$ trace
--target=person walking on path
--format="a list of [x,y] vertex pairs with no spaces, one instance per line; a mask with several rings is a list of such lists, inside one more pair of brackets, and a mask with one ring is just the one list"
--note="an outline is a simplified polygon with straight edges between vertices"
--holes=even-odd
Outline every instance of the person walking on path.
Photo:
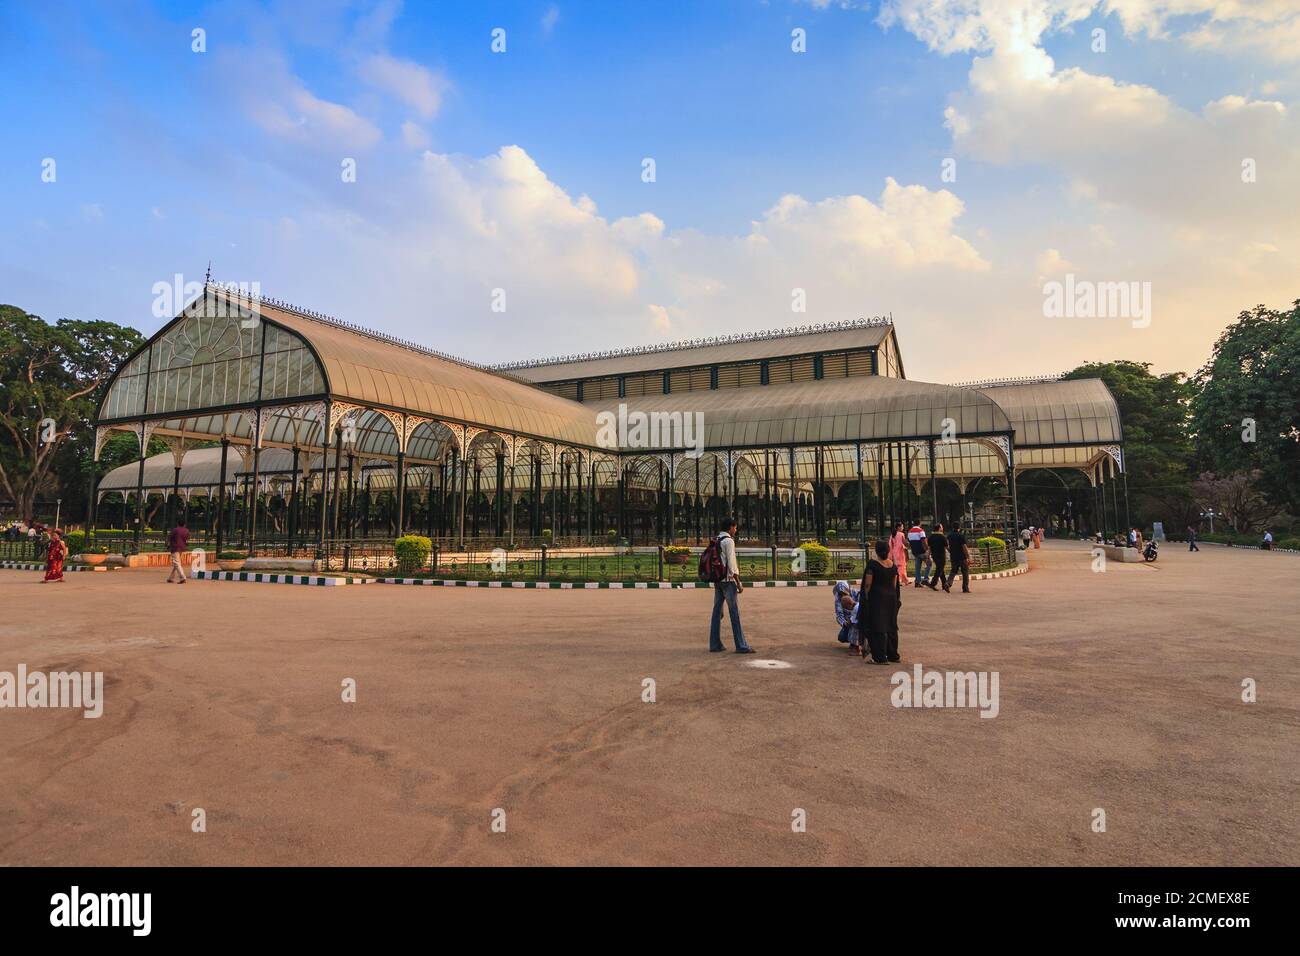
[[62,539],[60,532],[56,529],[50,529],[49,536],[49,541],[46,558],[46,573],[42,583],[55,582],[62,583],[64,579],[63,571],[64,567],[64,562],[68,554],[68,546]]
[[958,525],[947,536],[949,558],[951,565],[948,578],[949,586],[955,580],[958,570],[962,575],[962,593],[970,593],[969,584],[969,552],[966,540]]
[[888,544],[889,558],[898,569],[899,580],[900,586],[906,586],[910,583],[907,576],[908,548],[907,536],[904,530],[903,522],[896,522],[894,532]]
[[1262,543],[1262,550],[1273,550],[1273,536],[1270,530],[1266,529]]
[[900,662],[899,651],[898,616],[901,600],[899,581],[900,570],[891,558],[889,546],[882,541],[875,544],[876,558],[868,562],[859,593],[859,629],[870,649],[871,663],[881,665]]
[[916,562],[916,578],[914,586],[918,588],[928,585],[929,574],[932,569],[932,562],[927,538],[919,519],[915,519],[912,526],[907,533],[908,543]]
[[1189,552],[1200,550],[1197,544],[1197,534],[1196,529],[1190,525],[1187,528],[1189,547]]
[[181,563],[181,555],[187,550],[189,532],[185,525],[184,520],[178,520],[177,525],[169,532],[168,541],[171,563],[171,568],[166,583],[173,583],[173,578],[178,578],[177,583],[186,584],[186,575]]
[[735,517],[727,517],[723,523],[723,529],[717,537],[717,546],[726,577],[723,581],[714,583],[714,599],[710,627],[710,652],[720,652],[724,650],[720,635],[721,611],[724,600],[728,609],[736,653],[745,654],[755,653],[744,637],[738,606],[738,595],[743,589],[740,579],[734,539],[737,523]]
[[935,523],[932,533],[928,536],[929,551],[934,563],[934,574],[929,586],[932,590],[936,590],[940,584],[945,592],[950,592],[950,579],[945,576],[945,568],[948,543],[942,523]]

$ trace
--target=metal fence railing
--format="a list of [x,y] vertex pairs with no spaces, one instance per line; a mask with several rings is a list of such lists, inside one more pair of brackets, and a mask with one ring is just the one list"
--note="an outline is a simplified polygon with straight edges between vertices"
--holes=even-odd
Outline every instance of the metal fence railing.
[[0,560],[26,562],[36,561],[45,562],[48,551],[48,543],[38,538],[30,540],[24,537],[16,540],[0,540]]
[[[399,567],[396,557],[389,550],[377,562],[373,553],[354,552],[347,555],[331,555],[330,569],[371,570],[390,568],[405,576],[420,576],[453,580],[467,579],[524,581],[535,580],[578,581],[670,582],[675,583],[698,582],[699,547],[683,553],[657,548],[586,550],[545,548],[487,551],[443,551],[437,547],[420,567]],[[789,548],[737,549],[737,562],[744,581],[795,580],[826,582],[841,580],[858,581],[864,575],[867,557],[862,549],[830,551],[824,555],[816,552],[795,556]],[[971,548],[970,571],[975,572],[1006,565],[1008,550],[984,546]],[[914,573],[915,563],[909,560],[909,574]]]
[[[359,538],[330,540],[322,550],[315,541],[282,539],[257,542],[256,558],[316,561],[319,569],[331,571],[389,572],[450,579],[666,582],[681,583],[697,581],[698,561],[703,548],[613,547],[608,548],[534,547],[457,549],[436,543],[427,561],[418,567],[400,568],[393,539]],[[867,553],[859,547],[797,553],[789,548],[754,548],[741,546],[736,551],[742,580],[858,581],[865,571]],[[1014,554],[1004,545],[976,544],[970,545],[970,571],[977,572],[1014,565]],[[0,561],[45,561],[48,546],[39,540],[0,541]],[[100,530],[94,535],[94,544],[115,553],[136,554],[134,533]],[[166,551],[166,534],[151,531],[143,536],[140,552]],[[216,546],[211,537],[191,532],[190,548]],[[909,555],[908,575],[916,574],[916,560]],[[238,540],[222,547],[238,551]]]

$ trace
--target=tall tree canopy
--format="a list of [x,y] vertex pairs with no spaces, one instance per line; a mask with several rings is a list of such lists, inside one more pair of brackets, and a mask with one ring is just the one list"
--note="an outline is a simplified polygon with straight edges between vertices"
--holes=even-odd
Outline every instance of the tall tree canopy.
[[1202,465],[1218,474],[1228,475],[1258,471],[1263,488],[1293,514],[1300,514],[1300,299],[1287,311],[1273,311],[1261,305],[1240,315],[1219,337],[1209,360],[1193,377],[1199,389],[1191,404],[1192,426]]
[[1130,499],[1135,522],[1158,519],[1184,521],[1189,517],[1189,492],[1192,473],[1193,450],[1187,427],[1189,402],[1195,390],[1182,373],[1151,374],[1151,364],[1120,360],[1103,363],[1088,363],[1066,373],[1065,379],[1101,378],[1115,397],[1123,424]]
[[59,449],[74,433],[86,440],[95,412],[99,391],[113,372],[144,340],[139,331],[110,322],[61,319],[52,325],[16,306],[0,304],[0,490],[12,499],[20,516],[30,521],[37,493],[51,485],[53,468]]

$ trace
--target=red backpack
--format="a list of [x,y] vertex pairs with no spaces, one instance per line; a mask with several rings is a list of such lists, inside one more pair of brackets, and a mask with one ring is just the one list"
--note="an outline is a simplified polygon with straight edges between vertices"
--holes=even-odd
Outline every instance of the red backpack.
[[698,576],[700,580],[711,583],[723,583],[727,578],[729,574],[721,556],[719,539],[715,537],[710,541],[701,555],[698,568]]

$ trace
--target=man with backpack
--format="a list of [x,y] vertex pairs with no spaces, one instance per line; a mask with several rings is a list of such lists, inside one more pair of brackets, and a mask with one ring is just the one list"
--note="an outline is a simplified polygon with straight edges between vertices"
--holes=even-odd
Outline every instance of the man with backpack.
[[724,599],[728,608],[736,653],[749,654],[755,653],[745,640],[738,608],[738,595],[743,589],[740,581],[734,539],[737,523],[735,517],[727,517],[723,523],[723,529],[716,538],[709,543],[701,557],[699,572],[701,579],[714,585],[714,599],[710,628],[710,652],[720,652],[724,650],[720,635],[721,612]]

